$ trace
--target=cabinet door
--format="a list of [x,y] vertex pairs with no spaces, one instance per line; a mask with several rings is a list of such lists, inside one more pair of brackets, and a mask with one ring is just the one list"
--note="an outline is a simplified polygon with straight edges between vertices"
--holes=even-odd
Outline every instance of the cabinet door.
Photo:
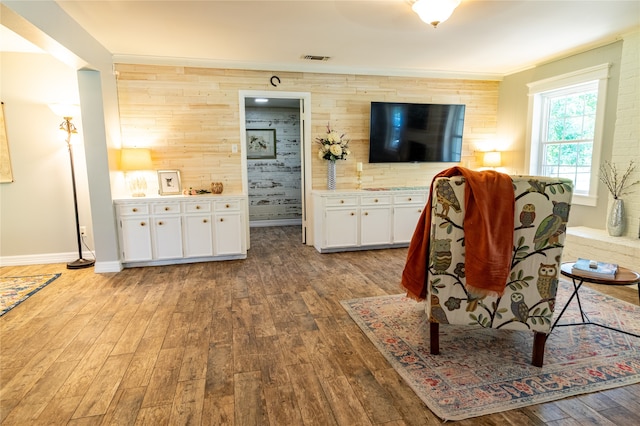
[[361,238],[360,242],[362,246],[371,245],[391,244],[391,207],[368,207],[362,206],[360,216],[361,223],[360,227],[361,233]]
[[214,256],[213,245],[212,219],[211,215],[189,215],[184,217],[184,257],[195,257]]
[[324,247],[328,248],[337,247],[350,247],[358,245],[358,218],[357,214],[358,210],[356,207],[345,209],[327,209],[325,212],[324,224],[325,242]]
[[409,243],[412,237],[420,216],[421,216],[424,207],[417,205],[410,205],[406,206],[398,206],[394,208],[393,227],[393,243]]
[[154,259],[173,259],[183,257],[182,242],[181,220],[179,216],[167,216],[165,217],[158,217],[154,218],[153,228],[154,244]]
[[122,257],[124,262],[147,261],[152,260],[151,226],[149,216],[139,216],[137,217],[125,217],[120,219],[121,233],[121,243]]
[[244,236],[242,214],[239,212],[230,212],[228,213],[220,213],[215,215],[215,220],[214,237],[215,243],[214,252],[215,256],[226,255],[244,254],[243,246]]

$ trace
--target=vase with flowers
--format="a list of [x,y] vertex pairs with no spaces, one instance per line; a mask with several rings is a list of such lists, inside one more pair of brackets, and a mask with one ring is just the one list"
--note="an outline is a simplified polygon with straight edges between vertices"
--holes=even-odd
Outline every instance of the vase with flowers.
[[616,165],[606,160],[601,166],[599,178],[607,187],[613,197],[613,201],[607,219],[607,227],[608,233],[612,236],[621,236],[624,232],[626,224],[623,199],[619,198],[632,186],[640,183],[640,180],[630,183],[629,179],[635,168],[635,164],[632,160],[624,173],[620,176]]
[[334,130],[332,130],[330,124],[327,124],[326,133],[324,137],[320,137],[316,139],[317,142],[320,146],[318,153],[319,158],[323,159],[328,161],[327,176],[327,189],[331,190],[335,190],[336,186],[336,160],[345,160],[350,154],[349,145],[348,147],[349,140],[345,138],[345,134],[340,134]]

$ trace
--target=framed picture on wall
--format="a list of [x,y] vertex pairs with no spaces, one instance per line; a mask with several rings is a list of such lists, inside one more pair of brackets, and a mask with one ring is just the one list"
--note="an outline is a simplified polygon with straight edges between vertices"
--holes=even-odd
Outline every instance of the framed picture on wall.
[[159,195],[180,195],[181,191],[180,172],[177,170],[161,170],[157,171],[159,183]]
[[247,149],[247,159],[276,159],[276,129],[249,129],[246,131]]

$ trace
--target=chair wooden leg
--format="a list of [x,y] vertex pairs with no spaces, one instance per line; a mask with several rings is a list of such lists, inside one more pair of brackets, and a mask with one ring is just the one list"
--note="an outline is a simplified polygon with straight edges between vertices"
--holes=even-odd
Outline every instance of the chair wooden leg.
[[539,367],[542,367],[543,365],[545,346],[548,335],[544,333],[538,332],[534,332],[534,338],[532,358],[532,365]]
[[430,354],[435,355],[439,355],[439,323],[434,322],[430,322]]

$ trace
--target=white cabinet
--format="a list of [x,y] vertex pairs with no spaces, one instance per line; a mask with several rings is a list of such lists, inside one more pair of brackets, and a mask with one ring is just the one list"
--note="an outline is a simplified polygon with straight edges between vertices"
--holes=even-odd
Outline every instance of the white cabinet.
[[210,202],[192,201],[184,202],[184,214],[183,219],[184,257],[189,258],[214,256],[213,243],[212,211]]
[[138,199],[119,199],[114,201],[118,223],[121,259],[125,267],[132,266],[142,266],[215,260],[244,259],[247,253],[246,212],[247,196],[200,196],[188,197],[178,196],[177,197]]
[[393,242],[397,244],[400,243],[409,243],[412,237],[419,219],[425,207],[427,200],[427,193],[405,193],[394,196],[393,219]]
[[423,190],[351,191],[313,191],[314,207],[314,245],[318,251],[322,252],[406,246],[409,242],[427,198],[428,187]]
[[236,201],[215,201],[215,212],[214,216],[215,222],[215,256],[227,255],[241,252],[243,249],[244,240],[236,237],[239,235],[244,235],[244,222],[240,203]]
[[375,245],[385,245],[392,243],[392,236],[391,227],[392,217],[391,196],[387,195],[378,194],[374,196],[364,195],[360,197],[360,245],[364,246]]

